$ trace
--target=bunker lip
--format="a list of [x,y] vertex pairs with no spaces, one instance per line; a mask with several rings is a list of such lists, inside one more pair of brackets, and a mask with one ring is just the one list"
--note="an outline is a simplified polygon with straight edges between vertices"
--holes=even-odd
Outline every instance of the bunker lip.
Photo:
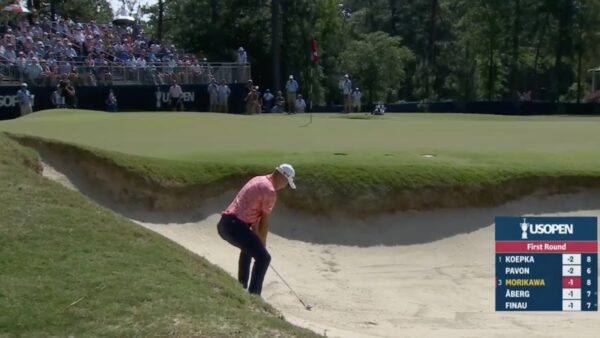
[[[449,208],[492,207],[532,194],[547,195],[577,192],[600,189],[600,177],[569,175],[559,176],[539,176],[514,178],[499,186],[466,185],[459,187],[428,187],[388,190],[383,187],[374,187],[372,192],[363,194],[356,198],[348,198],[347,194],[330,187],[323,189],[299,189],[293,192],[283,191],[279,197],[279,203],[283,203],[289,209],[312,215],[344,215],[363,218],[403,211],[419,211]],[[62,171],[76,170],[87,180],[94,183],[110,200],[129,206],[133,206],[151,211],[170,212],[191,211],[208,198],[219,196],[227,191],[238,189],[250,177],[243,175],[228,177],[205,185],[186,185],[155,181],[131,169],[118,164],[108,156],[104,156],[84,147],[41,138],[22,135],[7,134],[13,139],[25,146],[35,149],[45,161]],[[378,188],[383,192],[377,194]]]

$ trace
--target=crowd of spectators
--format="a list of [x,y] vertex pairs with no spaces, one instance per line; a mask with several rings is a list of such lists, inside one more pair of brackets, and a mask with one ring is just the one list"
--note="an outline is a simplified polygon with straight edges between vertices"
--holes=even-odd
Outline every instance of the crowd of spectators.
[[[136,24],[128,25],[102,24],[92,21],[88,23],[81,23],[66,19],[59,19],[53,22],[48,19],[41,19],[32,25],[27,20],[11,21],[6,20],[0,26],[0,74],[5,78],[10,78],[38,86],[55,86],[62,80],[68,80],[75,85],[112,85],[114,81],[159,85],[169,84],[174,80],[180,83],[209,83],[215,74],[207,59],[187,53],[171,44],[159,43],[147,38],[142,28]],[[247,57],[242,47],[238,51],[237,64],[245,66]]]

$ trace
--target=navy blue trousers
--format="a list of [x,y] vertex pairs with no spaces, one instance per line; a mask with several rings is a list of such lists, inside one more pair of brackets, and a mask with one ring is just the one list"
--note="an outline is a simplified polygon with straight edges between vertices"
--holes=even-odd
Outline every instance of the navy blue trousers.
[[[271,260],[271,256],[267,251],[257,234],[252,231],[250,225],[240,220],[235,215],[223,215],[217,226],[220,237],[241,250],[238,263],[238,281],[251,293],[260,295],[265,275]],[[252,259],[254,259],[251,279],[250,276],[250,267]],[[250,278],[250,286],[247,285]]]

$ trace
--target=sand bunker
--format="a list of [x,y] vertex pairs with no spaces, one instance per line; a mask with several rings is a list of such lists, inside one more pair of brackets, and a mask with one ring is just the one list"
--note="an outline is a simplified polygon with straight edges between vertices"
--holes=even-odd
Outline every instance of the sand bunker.
[[[391,214],[362,220],[355,220],[343,217],[311,217],[277,205],[273,218],[268,244],[276,268],[305,301],[315,306],[308,312],[272,271],[268,271],[263,292],[264,298],[283,313],[289,321],[330,337],[595,337],[600,330],[600,315],[596,313],[503,313],[494,311],[494,244],[493,221],[496,215],[573,215],[600,216],[600,193],[594,191],[548,197],[532,196],[494,208],[465,209]],[[60,173],[45,164],[44,175],[74,189],[200,255],[235,276],[238,251],[220,239],[216,231],[218,213],[231,201],[234,191],[203,202],[197,211],[175,215],[150,213],[115,205],[101,196],[95,196],[93,184],[81,181],[75,173]]]

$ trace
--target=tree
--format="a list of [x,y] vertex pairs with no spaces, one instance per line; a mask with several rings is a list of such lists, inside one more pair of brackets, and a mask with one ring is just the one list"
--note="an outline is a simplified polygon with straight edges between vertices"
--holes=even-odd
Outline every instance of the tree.
[[68,17],[80,21],[88,21],[95,20],[99,22],[107,22],[112,20],[113,15],[111,6],[108,0],[48,0],[40,2],[40,8],[43,2],[49,3],[52,13],[53,11],[61,16]]
[[279,90],[281,85],[281,69],[280,65],[281,55],[281,36],[282,32],[281,23],[281,7],[280,0],[272,0],[271,7],[271,30],[272,68],[272,86],[275,92]]
[[[374,55],[373,47],[363,43],[381,33],[401,41],[401,49],[411,51],[412,58],[406,58],[401,64],[401,76],[394,78],[393,87],[404,100],[441,99],[466,100],[517,100],[519,93],[531,91],[534,99],[547,100],[584,96],[586,69],[597,67],[600,56],[600,37],[599,32],[600,0],[294,0],[160,0],[164,11],[159,11],[156,5],[150,9],[152,16],[149,31],[156,32],[158,37],[174,42],[188,51],[202,54],[215,61],[233,61],[235,49],[242,45],[248,50],[253,79],[263,87],[279,88],[286,79],[278,73],[297,75],[304,94],[311,87],[313,102],[330,102],[339,98],[338,80],[340,75],[349,72],[349,53],[358,58],[358,44]],[[310,61],[309,44],[312,35],[319,43],[320,64],[315,67]],[[161,20],[157,20],[160,12],[164,13],[162,28],[158,30]],[[351,17],[341,14],[342,7],[352,13]],[[379,90],[373,90],[373,97],[379,97]],[[385,78],[398,74],[391,72]]]
[[360,84],[368,93],[367,98],[370,102],[387,99],[387,95],[394,89],[398,88],[405,75],[404,68],[407,62],[411,61],[414,57],[412,52],[401,44],[401,39],[398,37],[393,37],[383,32],[376,32],[363,35],[359,40],[351,41],[341,56],[343,65],[353,77],[354,82]]

